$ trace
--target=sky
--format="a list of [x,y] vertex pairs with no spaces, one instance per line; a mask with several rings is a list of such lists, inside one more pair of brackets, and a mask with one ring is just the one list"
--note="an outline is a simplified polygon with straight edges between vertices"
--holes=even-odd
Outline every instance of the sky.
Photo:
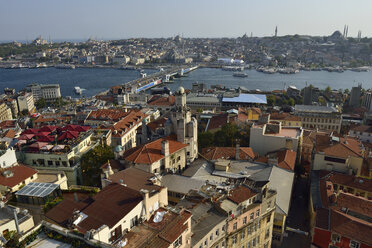
[[256,36],[270,36],[274,34],[275,27],[278,26],[278,36],[295,34],[318,35],[322,36],[332,34],[336,29],[342,32],[345,24],[349,25],[349,36],[356,37],[359,30],[363,31],[362,36],[372,37],[372,0],[244,0],[82,0],[0,0],[0,41],[9,40],[32,40],[39,35],[48,39],[57,40],[88,39],[89,37],[103,39],[135,38],[140,37],[157,38],[179,35],[186,37],[238,37],[244,34]]

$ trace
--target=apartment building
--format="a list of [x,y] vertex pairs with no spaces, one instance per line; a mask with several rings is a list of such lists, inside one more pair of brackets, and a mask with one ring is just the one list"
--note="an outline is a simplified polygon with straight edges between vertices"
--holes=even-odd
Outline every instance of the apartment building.
[[12,113],[11,108],[9,108],[7,104],[3,102],[1,103],[0,104],[0,121],[9,120],[13,119],[12,118]]
[[61,97],[60,89],[60,85],[58,84],[32,84],[27,86],[27,90],[32,93],[35,102],[42,98],[46,100],[47,101],[54,101],[59,98]]
[[332,107],[323,106],[305,105],[295,105],[295,116],[301,117],[302,127],[308,129],[315,129],[327,131],[340,132],[341,128],[342,120],[341,114],[336,108]]
[[18,96],[17,99],[19,112],[26,110],[29,112],[27,113],[31,113],[33,112],[35,108],[34,103],[34,99],[32,93],[28,92]]
[[250,147],[261,156],[265,156],[269,152],[278,150],[283,149],[287,149],[292,150],[296,152],[301,148],[302,141],[303,131],[301,127],[283,127],[280,122],[269,122],[271,123],[253,125],[251,128],[250,139]]

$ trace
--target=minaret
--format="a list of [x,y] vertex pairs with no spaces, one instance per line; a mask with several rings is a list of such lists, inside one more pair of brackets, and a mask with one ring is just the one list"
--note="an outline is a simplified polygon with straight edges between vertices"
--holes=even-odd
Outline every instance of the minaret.
[[275,32],[275,37],[277,37],[277,33],[278,29],[276,25]]

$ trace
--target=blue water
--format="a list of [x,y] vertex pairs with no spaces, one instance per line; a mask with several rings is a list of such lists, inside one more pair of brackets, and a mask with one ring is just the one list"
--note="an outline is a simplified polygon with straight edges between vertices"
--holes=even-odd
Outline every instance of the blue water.
[[[323,89],[330,85],[332,89],[341,89],[350,88],[362,82],[363,88],[372,88],[372,71],[368,72],[358,72],[346,71],[343,73],[320,71],[301,71],[297,74],[266,74],[250,70],[244,71],[248,74],[247,78],[232,77],[233,72],[218,69],[202,68],[194,71],[179,79],[175,79],[174,83],[166,85],[173,91],[181,85],[186,88],[191,88],[192,84],[197,81],[206,83],[207,85],[220,84],[230,87],[236,87],[243,86],[249,89],[272,90],[279,89],[283,89],[284,85],[288,86],[293,85],[300,89],[305,87],[306,83]],[[40,83],[56,83],[60,84],[62,96],[75,96],[73,87],[78,86],[84,89],[84,96],[92,96],[109,88],[114,85],[119,85],[140,77],[140,72],[133,70],[121,70],[109,68],[78,68],[74,70],[49,68],[44,69],[0,69],[0,90],[6,87],[15,88],[17,91],[25,88],[27,84],[35,82]],[[156,71],[154,70],[145,70],[148,74]]]

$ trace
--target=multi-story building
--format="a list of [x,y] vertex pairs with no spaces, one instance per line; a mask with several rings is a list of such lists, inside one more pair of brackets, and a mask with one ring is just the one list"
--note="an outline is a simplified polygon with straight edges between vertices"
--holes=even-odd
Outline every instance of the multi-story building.
[[29,112],[27,113],[32,113],[34,110],[35,109],[33,96],[32,93],[26,92],[28,93],[26,93],[19,95],[17,99],[19,112],[26,110]]
[[250,140],[250,147],[261,156],[265,156],[269,152],[279,150],[285,148],[291,150],[296,151],[301,148],[303,131],[301,127],[282,127],[282,124],[279,122],[270,122],[272,123],[254,125],[251,127]]
[[5,247],[5,242],[4,244],[5,239],[3,237],[10,232],[16,232],[21,236],[25,234],[34,227],[34,221],[32,215],[25,211],[19,208],[4,204],[3,202],[0,202],[0,216],[1,214],[0,231],[1,235],[0,244],[1,247]]
[[365,125],[361,125],[359,126],[358,126],[350,128],[349,132],[349,136],[360,139],[363,143],[364,142],[372,143],[372,126]]
[[[315,247],[326,248],[332,247],[339,248],[347,247],[358,248],[372,248],[372,237],[368,234],[372,233],[371,217],[372,213],[372,201],[357,194],[353,194],[354,186],[359,188],[371,186],[370,182],[362,186],[357,186],[357,183],[364,184],[364,179],[358,179],[353,176],[326,171],[313,171],[312,176],[310,206],[312,243]],[[348,186],[343,188],[346,183]]]
[[8,105],[3,102],[1,103],[0,104],[0,121],[9,120],[13,119],[12,118],[12,112],[10,108],[9,109]]
[[301,118],[298,116],[292,115],[288,113],[282,112],[284,113],[274,113],[270,114],[270,120],[274,121],[278,121],[281,122],[282,126],[289,126],[298,127],[302,127],[302,125]]
[[[20,137],[19,146],[16,152],[18,160],[36,169],[59,171],[63,171],[67,177],[69,185],[77,185],[80,180],[81,183],[81,175],[80,160],[83,154],[84,154],[100,142],[100,139],[93,139],[94,135],[93,130],[89,130],[89,127],[76,125],[68,125],[62,128],[58,128],[51,126],[47,126],[40,129],[27,129]],[[33,137],[37,137],[37,139],[33,139]],[[50,133],[47,135],[44,133]]]
[[366,91],[368,92],[364,92],[362,99],[362,106],[366,108],[370,113],[372,110],[372,92],[370,91]]
[[249,185],[243,184],[230,191],[227,195],[214,202],[214,206],[220,211],[228,216],[226,227],[226,247],[252,247],[267,248],[271,247],[274,217],[276,192],[275,190],[269,189],[267,183],[263,186],[257,186],[256,182],[250,180]]
[[347,137],[336,137],[326,135],[328,136],[316,136],[316,142],[314,154],[314,158],[312,168],[314,170],[324,170],[335,171],[345,173],[354,173],[355,175],[360,176],[362,170],[364,153],[364,149],[361,142],[353,138]]
[[42,98],[46,100],[47,101],[53,101],[61,97],[60,89],[60,85],[58,84],[32,84],[27,86],[28,92],[29,90],[32,94],[35,102]]
[[186,167],[187,153],[187,149],[188,145],[168,137],[169,138],[161,138],[143,145],[134,148],[126,151],[123,156],[123,157],[127,164],[150,173],[174,172],[181,171]]
[[302,127],[308,129],[314,129],[330,131],[338,132],[339,133],[341,129],[342,119],[341,114],[336,108],[332,107],[323,106],[303,105],[295,105],[295,115],[301,118]]
[[350,94],[349,106],[353,107],[354,108],[359,107],[360,103],[361,91],[362,87],[360,83],[357,87],[352,87]]

